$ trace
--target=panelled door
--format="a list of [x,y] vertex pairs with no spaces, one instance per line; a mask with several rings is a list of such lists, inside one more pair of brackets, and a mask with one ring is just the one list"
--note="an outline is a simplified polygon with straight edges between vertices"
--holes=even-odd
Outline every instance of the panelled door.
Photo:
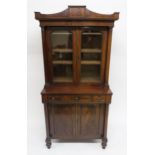
[[86,104],[80,103],[79,105],[78,103],[77,109],[78,109],[76,114],[78,119],[77,122],[77,136],[83,139],[87,139],[90,138],[95,139],[100,138],[100,129],[102,126],[103,122],[100,123],[99,120],[100,120],[99,118],[104,116],[99,116],[101,115],[100,112],[100,108],[99,110],[100,105],[98,104],[89,104],[91,103]]
[[103,116],[104,118],[103,106],[102,106],[99,104],[93,103],[95,104],[85,103],[80,103],[66,104],[60,103],[58,104],[52,103],[49,108],[50,118],[50,134],[51,134],[53,138],[70,139],[85,139],[92,138],[94,139],[101,138],[101,134],[103,130]]

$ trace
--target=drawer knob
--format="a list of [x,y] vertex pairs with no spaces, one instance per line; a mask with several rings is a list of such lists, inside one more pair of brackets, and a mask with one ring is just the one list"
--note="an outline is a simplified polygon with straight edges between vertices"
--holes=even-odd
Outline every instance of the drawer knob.
[[56,99],[54,98],[56,97],[52,97],[52,100]]
[[79,100],[79,97],[75,97],[75,100]]

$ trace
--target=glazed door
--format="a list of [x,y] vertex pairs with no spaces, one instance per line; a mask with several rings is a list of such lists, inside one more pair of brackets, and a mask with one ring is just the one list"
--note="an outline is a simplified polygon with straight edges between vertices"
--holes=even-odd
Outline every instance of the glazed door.
[[79,60],[78,62],[79,73],[78,75],[80,84],[81,83],[100,83],[100,84],[104,82],[104,74],[106,51],[107,33],[106,29],[103,29],[95,27],[82,27],[78,32],[79,43],[78,56]]
[[75,40],[75,36],[74,33],[75,29],[72,27],[73,28],[59,27],[49,27],[47,31],[47,42],[48,46],[49,62],[50,67],[51,79],[52,83],[74,83],[75,81],[76,76],[75,73],[75,50],[75,46],[73,42]]
[[104,83],[104,79],[106,55],[107,33],[107,32],[106,28],[88,27],[77,28],[73,27],[65,28],[67,27],[50,27],[47,31],[47,42],[48,60],[50,71],[50,78],[52,83],[100,83],[98,84]]

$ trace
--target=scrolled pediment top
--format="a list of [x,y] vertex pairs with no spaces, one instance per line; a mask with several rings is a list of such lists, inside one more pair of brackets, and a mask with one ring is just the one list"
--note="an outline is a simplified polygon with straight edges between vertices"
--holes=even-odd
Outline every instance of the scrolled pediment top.
[[48,21],[53,20],[100,20],[105,21],[103,20],[108,21],[114,21],[119,19],[119,12],[115,12],[112,14],[101,14],[91,11],[86,8],[86,6],[68,6],[68,8],[61,12],[52,14],[43,14],[39,12],[35,12],[35,17],[36,19],[41,21],[46,20],[50,20]]

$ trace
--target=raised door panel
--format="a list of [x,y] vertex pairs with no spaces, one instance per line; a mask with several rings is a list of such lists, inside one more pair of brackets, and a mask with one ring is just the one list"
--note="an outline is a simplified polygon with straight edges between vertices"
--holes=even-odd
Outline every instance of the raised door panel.
[[54,104],[52,107],[52,116],[53,116],[51,120],[54,122],[52,123],[51,124],[51,128],[53,128],[53,138],[68,139],[73,138],[75,134],[75,105],[61,104]]
[[99,105],[91,104],[83,104],[79,105],[79,110],[78,114],[79,119],[78,123],[78,127],[79,133],[78,131],[78,136],[84,139],[95,138],[99,138],[99,129],[100,131],[99,126]]

